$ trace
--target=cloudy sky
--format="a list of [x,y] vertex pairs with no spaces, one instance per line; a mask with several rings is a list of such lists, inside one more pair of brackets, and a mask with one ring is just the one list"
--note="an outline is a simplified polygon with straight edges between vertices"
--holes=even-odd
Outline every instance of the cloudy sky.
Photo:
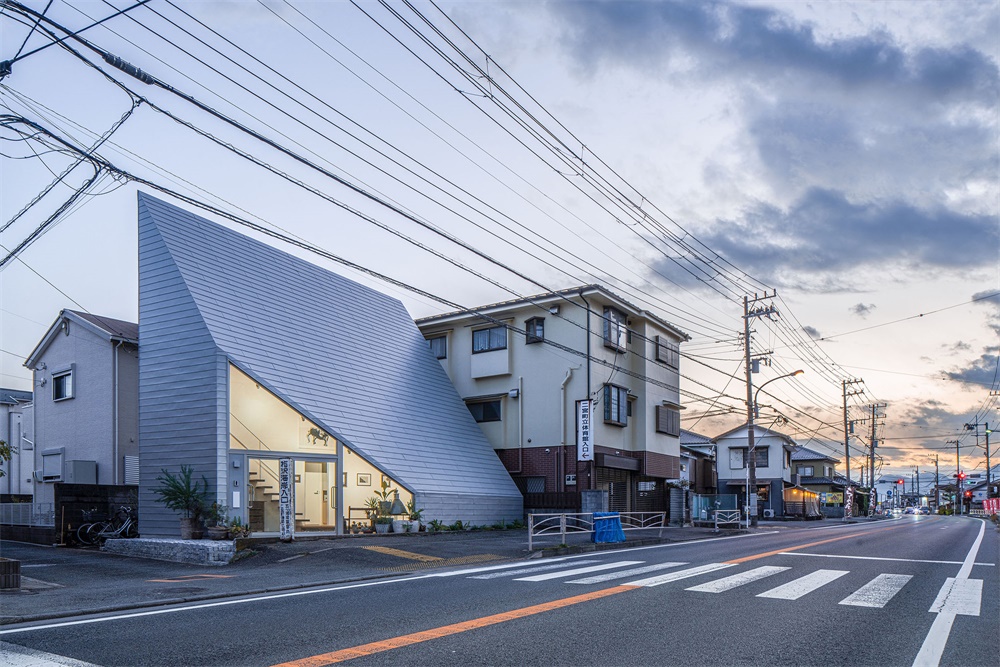
[[[777,292],[774,320],[754,319],[754,352],[773,361],[755,377],[756,385],[801,366],[807,374],[771,385],[761,420],[820,450],[843,454],[841,380],[863,378],[848,417],[862,420],[870,403],[884,403],[883,470],[896,475],[941,460],[942,475],[955,472],[953,440],[960,440],[964,469],[984,469],[983,452],[965,422],[998,422],[1000,336],[1000,39],[999,2],[513,2],[405,3],[153,2],[84,32],[83,36],[189,96],[188,100],[114,70],[83,44],[32,51],[53,41],[43,30],[29,35],[30,20],[8,9],[2,16],[2,59],[17,59],[0,85],[4,114],[0,227],[4,255],[42,225],[94,172],[83,163],[21,216],[17,214],[77,159],[51,149],[23,119],[87,148],[124,171],[297,238],[424,291],[423,297],[298,249],[294,252],[401,298],[415,317],[451,309],[445,302],[469,307],[583,283],[602,282],[692,334],[684,362],[685,427],[713,436],[746,418],[741,364],[742,297]],[[62,307],[128,319],[137,318],[135,191],[151,188],[101,174],[98,181],[0,273],[0,387],[30,388],[23,360]],[[60,37],[108,15],[126,2],[54,1],[42,26]],[[851,465],[868,444],[869,424],[857,424]],[[273,141],[266,146],[241,128]],[[27,0],[39,12],[47,3]]]

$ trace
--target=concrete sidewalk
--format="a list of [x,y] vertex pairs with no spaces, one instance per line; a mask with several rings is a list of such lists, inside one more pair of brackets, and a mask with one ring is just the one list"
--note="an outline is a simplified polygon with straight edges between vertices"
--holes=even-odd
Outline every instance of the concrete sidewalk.
[[560,548],[558,535],[537,543],[535,552],[528,552],[526,530],[427,533],[380,536],[364,535],[322,539],[301,539],[291,543],[260,543],[253,545],[253,552],[225,567],[210,567],[119,556],[92,549],[55,548],[7,541],[0,543],[0,556],[21,561],[22,590],[0,592],[0,625],[86,614],[124,610],[421,573],[435,569],[536,558],[605,549],[702,539],[720,535],[710,528],[672,527],[626,532],[626,543],[593,546],[588,532],[566,535],[567,546]]

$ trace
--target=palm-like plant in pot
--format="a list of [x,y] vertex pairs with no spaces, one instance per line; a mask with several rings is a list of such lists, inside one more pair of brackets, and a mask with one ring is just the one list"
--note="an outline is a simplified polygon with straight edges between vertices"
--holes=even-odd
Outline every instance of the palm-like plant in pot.
[[200,481],[192,479],[194,472],[192,466],[182,465],[178,474],[171,473],[165,469],[161,469],[161,473],[157,478],[160,486],[152,490],[164,506],[181,514],[181,539],[201,538],[200,519],[208,499],[208,482],[204,475]]

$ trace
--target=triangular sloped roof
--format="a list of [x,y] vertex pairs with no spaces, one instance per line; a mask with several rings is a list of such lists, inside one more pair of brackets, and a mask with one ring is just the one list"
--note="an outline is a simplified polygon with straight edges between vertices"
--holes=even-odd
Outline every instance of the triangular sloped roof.
[[398,300],[157,199],[139,193],[140,225],[153,225],[181,275],[216,345],[241,369],[413,492],[488,495],[518,497],[521,495],[406,310]]
[[138,324],[112,318],[69,309],[63,309],[24,363],[27,368],[34,369],[48,347],[59,332],[62,324],[66,321],[81,325],[99,337],[112,342],[122,341],[133,344],[138,344]]

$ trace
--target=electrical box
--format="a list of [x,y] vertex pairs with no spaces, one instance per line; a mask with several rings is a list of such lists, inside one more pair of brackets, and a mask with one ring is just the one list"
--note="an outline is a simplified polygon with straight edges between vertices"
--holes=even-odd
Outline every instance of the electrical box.
[[65,461],[65,482],[71,484],[97,484],[97,465],[96,461]]

